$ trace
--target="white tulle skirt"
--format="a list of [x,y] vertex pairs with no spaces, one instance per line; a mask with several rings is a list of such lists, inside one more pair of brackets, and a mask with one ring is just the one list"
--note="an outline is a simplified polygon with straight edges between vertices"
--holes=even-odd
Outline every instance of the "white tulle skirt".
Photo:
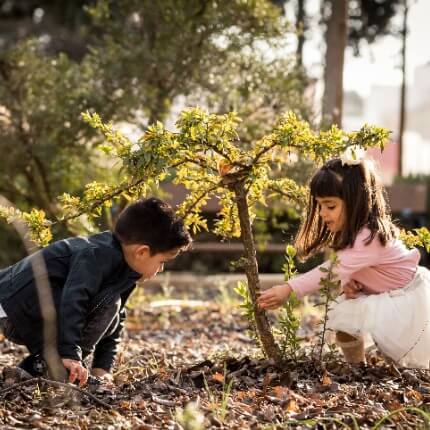
[[337,331],[342,331],[355,336],[370,335],[380,351],[400,365],[406,367],[429,368],[430,360],[430,271],[422,267],[418,267],[417,273],[409,284],[403,288],[375,295],[364,295],[355,299],[346,299],[342,295],[331,306],[328,316],[328,328]]

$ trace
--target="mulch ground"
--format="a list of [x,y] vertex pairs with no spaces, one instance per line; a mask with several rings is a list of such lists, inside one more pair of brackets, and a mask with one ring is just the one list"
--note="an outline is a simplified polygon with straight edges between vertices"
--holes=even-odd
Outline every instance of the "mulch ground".
[[[373,350],[369,353],[367,366],[352,367],[346,364],[335,354],[327,355],[323,363],[313,360],[310,346],[316,341],[317,321],[313,314],[304,316],[301,332],[308,346],[305,355],[296,363],[290,363],[279,369],[269,360],[263,358],[247,333],[247,324],[232,303],[165,300],[152,302],[150,297],[142,301],[137,300],[129,314],[128,327],[115,370],[115,386],[95,385],[79,391],[63,386],[59,387],[45,381],[35,381],[9,386],[2,382],[0,388],[0,428],[5,429],[55,428],[68,429],[189,429],[264,429],[347,428],[356,429],[379,428],[418,429],[430,428],[430,376],[428,371],[398,368],[388,363]],[[3,340],[1,344],[0,366],[4,368],[18,362],[26,352],[24,348]]]

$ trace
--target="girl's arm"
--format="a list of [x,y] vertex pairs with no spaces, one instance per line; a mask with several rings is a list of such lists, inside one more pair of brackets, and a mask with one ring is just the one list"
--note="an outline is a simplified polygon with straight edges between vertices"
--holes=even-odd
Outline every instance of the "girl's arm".
[[269,310],[274,309],[280,306],[287,301],[288,298],[292,291],[291,285],[287,284],[277,285],[267,290],[263,291],[258,299],[258,304],[261,308]]
[[[380,260],[384,248],[376,236],[369,245],[364,244],[370,233],[369,229],[363,229],[357,236],[353,247],[348,248],[338,251],[338,263],[333,271],[337,275],[337,279],[340,280],[342,287],[346,285],[351,279],[353,274],[366,267],[377,265]],[[327,274],[321,271],[322,266],[327,269],[330,267],[330,262],[328,261],[304,274],[298,276],[290,280],[289,283],[292,289],[296,293],[299,298],[316,291],[321,288],[320,282]]]

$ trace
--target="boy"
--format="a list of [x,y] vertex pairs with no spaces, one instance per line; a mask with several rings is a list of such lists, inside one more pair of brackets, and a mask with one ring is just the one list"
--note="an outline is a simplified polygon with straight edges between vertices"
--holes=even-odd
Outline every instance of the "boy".
[[[57,315],[57,344],[62,363],[69,372],[69,382],[79,381],[82,386],[88,380],[88,372],[83,365],[83,359],[93,351],[92,374],[107,381],[112,379],[110,371],[114,361],[125,317],[125,304],[139,278],[148,279],[162,271],[165,262],[173,259],[190,245],[191,239],[181,219],[176,216],[170,206],[155,197],[140,200],[128,206],[120,215],[113,232],[107,231],[87,238],[79,237],[66,239],[56,242],[41,250],[46,266]],[[40,376],[45,363],[41,355],[43,348],[43,324],[31,262],[31,255],[0,272],[0,322],[5,336],[16,343],[23,344],[29,349],[30,355],[21,362],[17,369],[22,377]]]

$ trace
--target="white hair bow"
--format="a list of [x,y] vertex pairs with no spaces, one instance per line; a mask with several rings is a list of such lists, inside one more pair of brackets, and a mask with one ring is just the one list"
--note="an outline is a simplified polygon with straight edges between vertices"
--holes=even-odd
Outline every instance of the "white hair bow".
[[342,165],[350,165],[348,166],[356,165],[360,164],[364,159],[366,154],[366,150],[363,148],[357,145],[352,145],[354,146],[349,146],[340,157],[341,159]]

